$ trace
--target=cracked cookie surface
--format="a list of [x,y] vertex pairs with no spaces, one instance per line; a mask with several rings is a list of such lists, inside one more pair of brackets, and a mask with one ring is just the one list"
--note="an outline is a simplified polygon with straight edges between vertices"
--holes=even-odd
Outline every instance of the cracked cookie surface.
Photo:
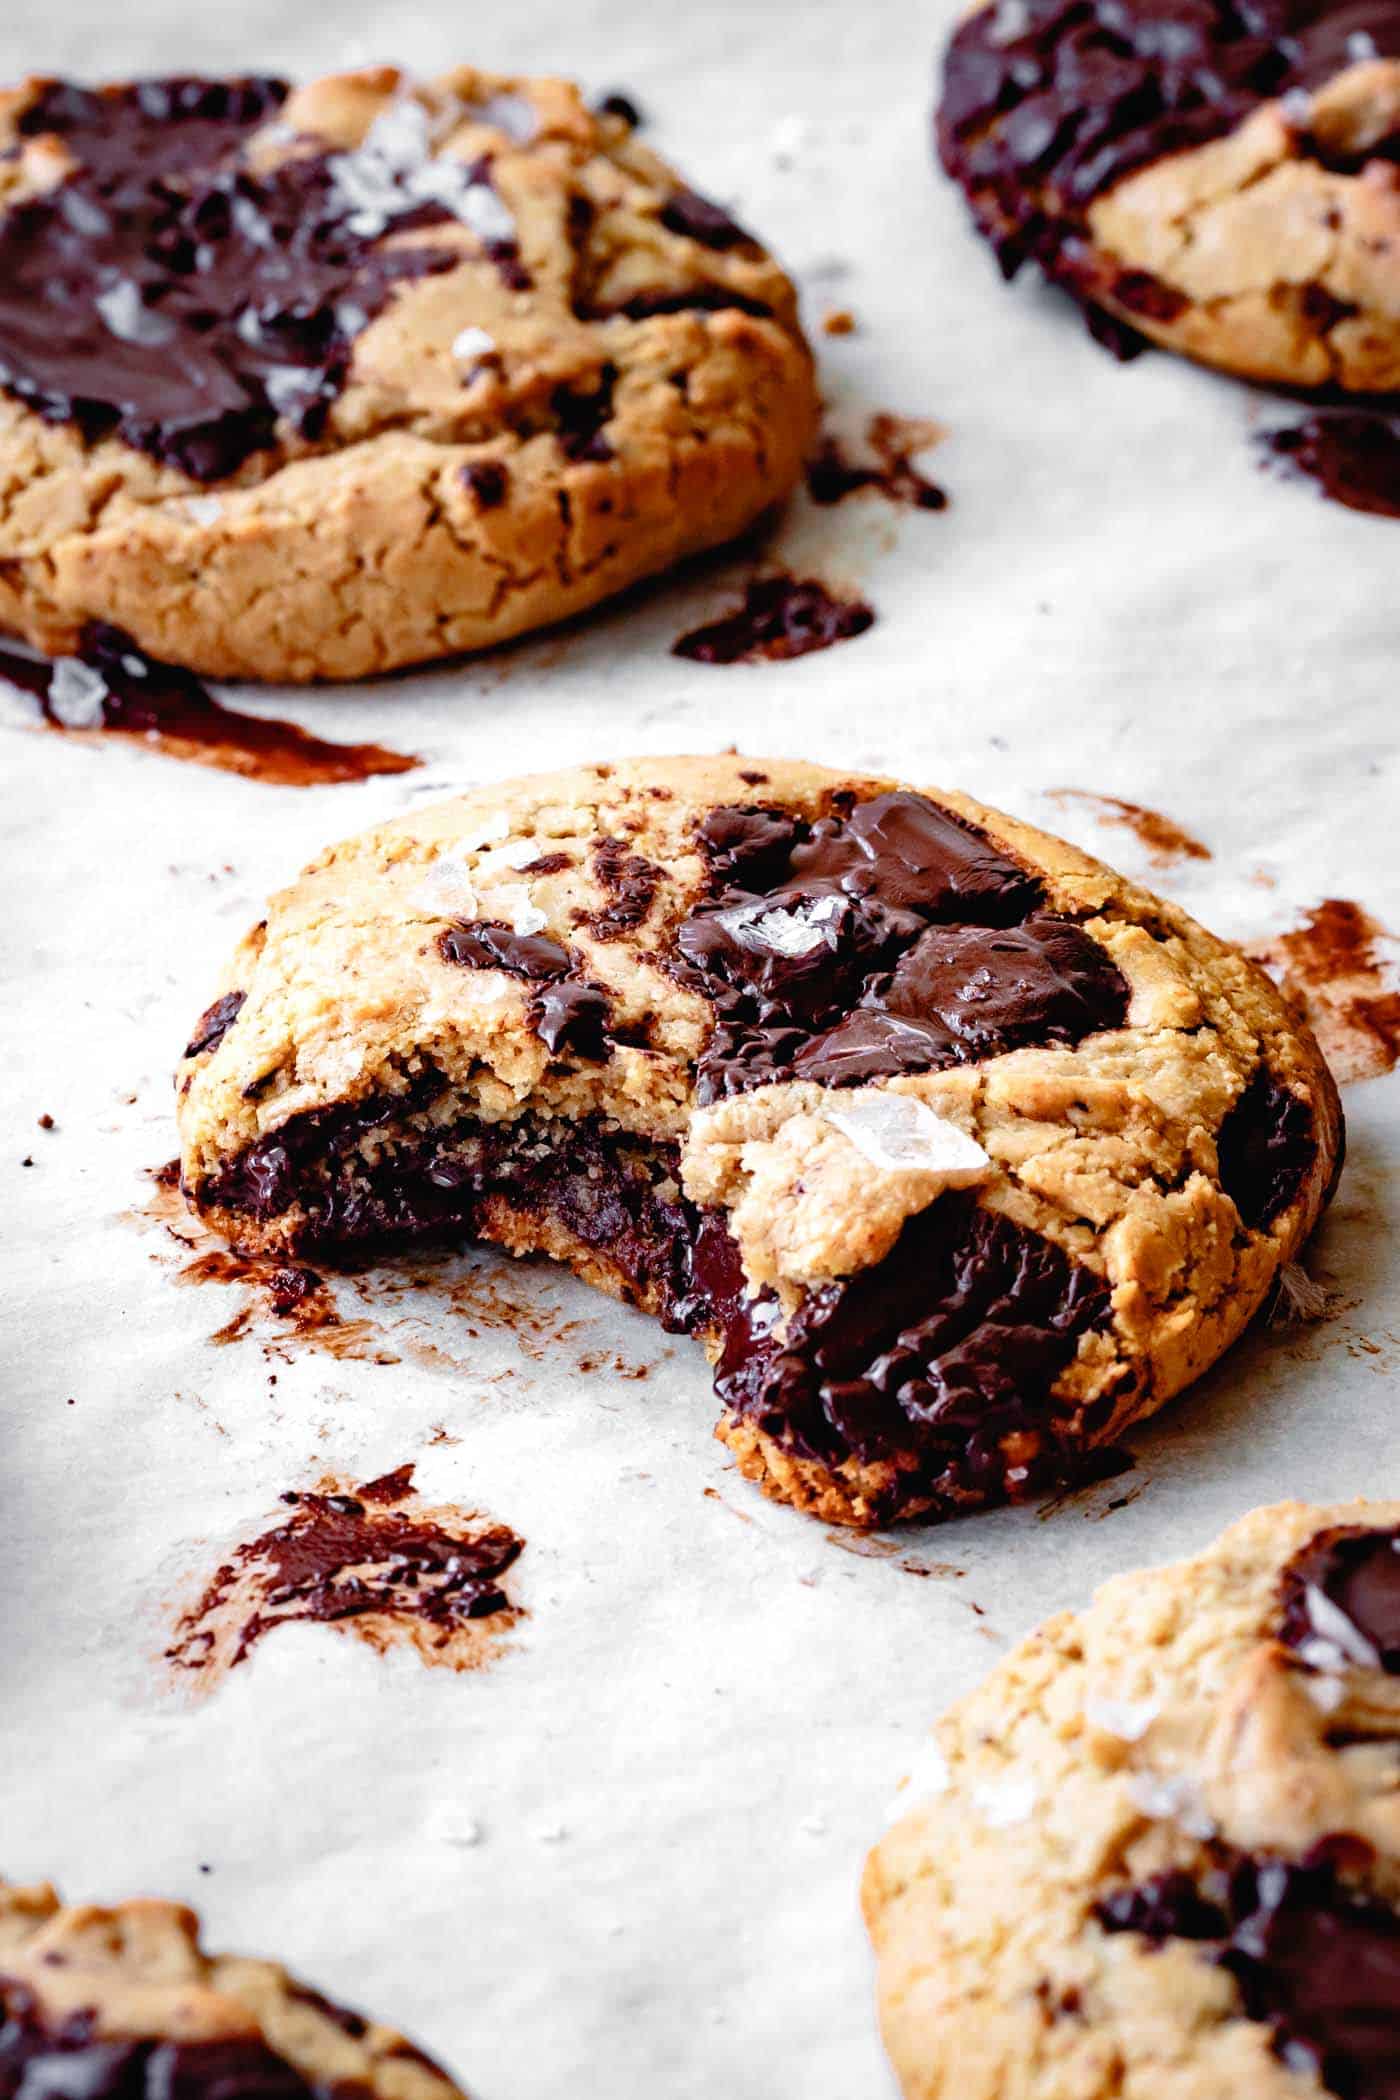
[[1113,1578],[1085,1612],[1054,1617],[943,1719],[918,1798],[870,1856],[862,1896],[877,1955],[883,2033],[908,2100],[1105,2100],[1124,2094],[1163,2100],[1298,2100],[1331,2092],[1352,2100],[1392,2100],[1400,2075],[1400,1502],[1359,1502],[1328,1508],[1288,1504],[1251,1513],[1193,1561]]
[[50,1886],[0,1886],[0,2089],[7,2094],[65,2093],[89,2100],[151,2100],[177,2093],[184,2100],[385,2100],[463,2100],[455,2084],[396,2031],[331,2002],[272,1962],[210,1954],[203,1949],[194,1912],[167,1902],[139,1898],[110,1907],[62,1904]]
[[1177,911],[1067,845],[962,797],[781,760],[643,759],[512,781],[418,812],[330,850],[269,905],[192,1034],[179,1078],[183,1184],[194,1206],[241,1248],[334,1257],[420,1234],[468,1235],[551,1256],[705,1342],[716,1363],[722,1435],[751,1479],[827,1520],[867,1524],[1026,1496],[1074,1473],[1203,1370],[1241,1330],[1319,1215],[1340,1164],[1341,1111],[1317,1047],[1261,972]]
[[936,138],[944,167],[961,185],[1006,274],[1034,260],[1128,344],[1142,337],[1253,379],[1295,386],[1383,392],[1400,388],[1400,14],[1394,0],[1307,0],[1303,5],[1212,0],[1164,11],[1150,0],[1001,0],[972,14],[953,35],[945,62]]
[[422,83],[383,67],[291,88],[277,79],[170,79],[90,90],[36,78],[0,98],[0,622],[50,653],[71,652],[92,622],[123,629],[155,657],[206,674],[296,681],[356,677],[475,649],[577,612],[688,555],[732,538],[795,485],[815,421],[814,382],[789,280],[746,231],[637,142],[621,117],[592,112],[565,81],[500,78],[464,68]]

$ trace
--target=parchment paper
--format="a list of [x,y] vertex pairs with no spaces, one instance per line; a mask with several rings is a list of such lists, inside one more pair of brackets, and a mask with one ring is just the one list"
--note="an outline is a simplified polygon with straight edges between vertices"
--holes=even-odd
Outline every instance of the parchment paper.
[[[528,1346],[424,1293],[379,1314],[392,1365],[209,1342],[238,1293],[175,1287],[168,1240],[128,1218],[174,1145],[169,1072],[228,945],[313,850],[434,790],[543,765],[641,750],[803,754],[962,786],[1153,874],[1133,838],[1046,791],[1092,789],[1166,809],[1214,853],[1155,877],[1222,933],[1256,937],[1337,893],[1400,928],[1395,653],[1400,526],[1345,513],[1259,471],[1249,433],[1272,403],[1163,356],[1115,366],[1062,301],[1028,283],[1007,291],[928,161],[929,69],[953,5],[555,0],[484,11],[434,5],[24,1],[0,23],[0,75],[277,66],[304,73],[380,57],[566,71],[641,99],[651,140],[768,238],[803,279],[810,320],[847,305],[860,332],[819,343],[826,396],[849,428],[877,407],[938,418],[949,434],[928,463],[953,496],[946,516],[899,514],[873,498],[791,516],[775,551],[788,566],[867,593],[880,618],[866,638],[788,666],[718,669],[672,659],[671,641],[733,600],[743,562],[658,587],[571,629],[490,658],[349,692],[253,695],[251,706],[426,754],[424,770],[307,793],[261,787],[110,744],[96,750],[7,722],[4,737],[4,1513],[0,1528],[4,1872],[56,1879],[73,1899],[160,1892],[199,1904],[213,1944],[277,1956],[341,1999],[402,2025],[489,2100],[587,2095],[836,2100],[888,2095],[855,1896],[860,1862],[931,1719],[1034,1623],[1121,1567],[1188,1551],[1261,1500],[1394,1491],[1400,1273],[1389,1193],[1400,1143],[1400,1078],[1350,1089],[1351,1165],[1310,1261],[1338,1308],[1316,1327],[1260,1329],[1138,1445],[1140,1469],[1046,1514],[1028,1507],[860,1552],[750,1491],[709,1436],[714,1409],[701,1356],[568,1281],[519,1270],[499,1284],[534,1319]],[[493,1669],[454,1677],[311,1627],[278,1634],[203,1703],[180,1701],[158,1661],[174,1603],[294,1487],[328,1468],[361,1478],[412,1458],[425,1492],[487,1509],[530,1539],[515,1585],[530,1615]]]

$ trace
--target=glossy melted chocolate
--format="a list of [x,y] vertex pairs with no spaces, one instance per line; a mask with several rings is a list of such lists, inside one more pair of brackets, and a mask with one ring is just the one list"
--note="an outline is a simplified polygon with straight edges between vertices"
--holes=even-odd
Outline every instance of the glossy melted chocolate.
[[819,581],[775,576],[757,579],[748,585],[743,602],[734,613],[684,634],[673,646],[672,654],[695,661],[717,664],[786,660],[824,649],[865,632],[874,624],[875,614],[866,603],[836,599]]
[[1080,1335],[1107,1322],[1110,1301],[1103,1282],[1044,1238],[979,1206],[972,1196],[947,1194],[909,1221],[885,1261],[846,1280],[810,1291],[778,1339],[778,1305],[771,1293],[747,1297],[736,1248],[718,1219],[707,1220],[695,1247],[695,1285],[724,1341],[715,1386],[727,1407],[800,1455],[832,1464],[852,1456],[868,1463],[895,1458],[902,1473],[891,1506],[917,1494],[941,1509],[1023,1497],[1072,1472],[1076,1454],[1057,1430],[1050,1388],[1075,1355]]
[[568,1052],[587,1061],[603,1061],[610,1053],[611,1004],[606,990],[582,977],[579,959],[560,943],[545,935],[521,935],[499,923],[462,921],[439,936],[438,950],[444,961],[468,967],[498,969],[540,985],[528,1009],[529,1024],[552,1053]]
[[1235,1977],[1247,2016],[1270,2027],[1275,2051],[1285,2062],[1311,2072],[1343,2100],[1400,2100],[1400,1917],[1389,1905],[1347,1886],[1326,1858],[1297,1864],[1274,1858],[1239,1857],[1198,1883],[1183,1872],[1166,1873],[1108,1898],[1097,1912],[1107,1931],[1137,1931],[1157,1944],[1173,1938],[1199,1942]]
[[1394,417],[1367,410],[1319,411],[1299,423],[1264,432],[1259,440],[1270,457],[1293,474],[1310,479],[1324,496],[1341,505],[1371,515],[1400,518],[1400,423]]
[[[280,79],[173,79],[93,91],[57,81],[46,87],[18,120],[23,139],[55,135],[77,165],[58,185],[15,205],[0,218],[0,385],[51,421],[73,422],[88,441],[111,435],[200,481],[220,481],[273,442],[279,418],[314,442],[347,375],[353,341],[400,285],[462,261],[461,243],[392,245],[384,237],[473,221],[495,226],[502,211],[486,168],[444,163],[452,193],[419,181],[429,147],[406,138],[335,155],[306,140],[278,165],[255,172],[244,155],[251,136],[275,120],[289,89]],[[511,277],[520,270],[513,241],[485,239],[480,246]]]
[[713,1001],[717,1022],[699,1065],[698,1094],[702,1103],[788,1076],[841,1086],[974,1061],[1023,1044],[1074,1043],[1093,1031],[1122,1025],[1129,989],[1105,950],[1073,923],[1043,910],[1041,884],[976,830],[920,796],[901,789],[812,823],[762,810],[724,809],[711,813],[700,835],[713,872],[714,894],[694,908],[678,934],[681,979]]
[[177,1666],[197,1671],[205,1665],[211,1643],[210,1631],[224,1611],[235,1606],[242,1613],[227,1667],[243,1661],[269,1632],[288,1621],[334,1623],[370,1616],[418,1624],[446,1637],[471,1622],[512,1609],[501,1582],[524,1548],[524,1541],[504,1526],[477,1526],[465,1520],[451,1529],[412,1508],[413,1468],[410,1464],[347,1493],[288,1492],[282,1498],[292,1511],[284,1521],[238,1549],[217,1572],[197,1607],[181,1621],[178,1641],[166,1654]]
[[1261,1231],[1297,1197],[1317,1154],[1311,1109],[1297,1096],[1281,1086],[1262,1065],[1225,1119],[1216,1138],[1221,1185],[1234,1202],[1246,1227]]
[[[1047,1240],[962,1194],[948,1193],[909,1222],[884,1262],[808,1293],[779,1340],[777,1299],[747,1294],[736,1247],[720,1214],[700,1212],[679,1193],[677,1149],[627,1137],[602,1119],[455,1124],[435,1109],[447,1085],[427,1073],[404,1095],[299,1116],[256,1144],[198,1192],[199,1200],[262,1219],[300,1207],[299,1245],[336,1249],[435,1232],[498,1234],[498,1205],[555,1219],[610,1267],[621,1288],[671,1326],[719,1344],[717,1388],[726,1408],[798,1454],[827,1462],[893,1460],[887,1506],[949,1509],[1029,1494],[1080,1469],[1087,1447],[1107,1433],[1117,1396],[1106,1393],[1079,1418],[1052,1391],[1085,1334],[1109,1322],[1109,1293],[1097,1277]],[[699,829],[711,880],[680,927],[673,968],[714,1007],[715,1021],[696,1073],[702,1103],[791,1076],[838,1086],[986,1058],[1021,1044],[1073,1043],[1125,1020],[1129,989],[1105,949],[1074,922],[1047,910],[1041,882],[972,825],[902,789],[860,803],[844,796],[818,821],[759,807],[718,807]],[[1237,1201],[1257,1215],[1282,1202],[1312,1156],[1311,1121],[1295,1098],[1262,1078],[1239,1103],[1220,1142]],[[578,982],[578,961],[562,942],[487,922],[461,922],[438,937],[445,964],[505,970],[561,994]],[[625,908],[650,904],[652,870],[605,841],[606,885]],[[211,1011],[200,1029],[237,1023]]]
[[[1400,0],[1126,0],[994,0],[962,21],[947,50],[936,130],[942,165],[965,189],[1007,275],[1031,258],[1087,298],[1103,288],[1085,279],[1084,215],[1095,197],[1145,164],[1225,135],[1260,105],[1295,90],[1316,88],[1360,58],[1400,55]],[[1120,302],[1149,314],[1174,293],[1137,271],[1111,287]],[[1400,140],[1375,146],[1366,157],[1393,157]]]
[[372,743],[346,745],[322,739],[288,721],[245,713],[223,706],[194,673],[154,660],[118,629],[95,622],[84,630],[79,654],[53,662],[0,643],[0,679],[33,696],[43,720],[51,729],[74,734],[103,732],[140,741],[165,753],[271,784],[297,787],[348,782],[410,770],[420,762],[415,757]]
[[216,2041],[126,2040],[97,2036],[95,2015],[84,2011],[50,2023],[29,1988],[0,1976],[0,2100],[38,2100],[41,2095],[62,2096],[62,2100],[307,2100],[369,2095],[367,2086],[337,2081],[311,2081],[258,2038],[245,2036]]
[[1305,1650],[1317,1642],[1336,1649],[1335,1634],[1328,1629],[1326,1612],[1318,1612],[1314,1599],[1319,1595],[1343,1617],[1358,1639],[1348,1643],[1347,1660],[1358,1660],[1368,1649],[1376,1667],[1400,1676],[1400,1528],[1335,1527],[1319,1534],[1287,1565],[1282,1580],[1283,1619],[1280,1638],[1290,1647]]

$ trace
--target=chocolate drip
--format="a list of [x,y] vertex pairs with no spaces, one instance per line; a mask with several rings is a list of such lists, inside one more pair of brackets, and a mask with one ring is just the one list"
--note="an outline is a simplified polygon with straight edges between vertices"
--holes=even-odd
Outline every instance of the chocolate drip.
[[[55,82],[19,118],[21,135],[57,134],[78,165],[56,187],[16,203],[0,219],[0,384],[49,420],[74,423],[89,443],[111,435],[202,482],[224,479],[275,441],[279,419],[314,443],[347,376],[353,341],[402,284],[462,262],[461,243],[383,246],[383,235],[457,226],[490,187],[489,168],[444,162],[457,211],[414,181],[429,155],[364,146],[352,155],[299,148],[279,164],[254,172],[242,156],[251,136],[275,117],[288,91],[283,81],[171,79],[96,92]],[[513,241],[485,240],[482,248],[508,274],[520,270]]]
[[[1341,1664],[1354,1663],[1369,1649],[1374,1666],[1392,1675],[1400,1675],[1400,1529],[1344,1526],[1322,1531],[1284,1569],[1281,1588],[1283,1613],[1280,1637],[1290,1648],[1302,1650],[1306,1659],[1310,1646],[1333,1652]],[[1318,1595],[1346,1620],[1358,1639],[1340,1650],[1334,1629],[1329,1631],[1326,1611],[1318,1611],[1313,1600]]]
[[73,733],[102,732],[136,739],[165,753],[271,784],[301,787],[348,782],[410,770],[420,762],[416,758],[373,743],[346,745],[330,742],[278,718],[249,715],[222,705],[194,673],[152,659],[119,629],[95,622],[83,630],[79,654],[52,662],[0,644],[0,679],[35,697],[43,720],[54,730]]
[[1045,1239],[982,1207],[971,1196],[945,1195],[906,1225],[893,1251],[876,1267],[809,1292],[780,1335],[773,1294],[745,1297],[737,1253],[720,1220],[711,1218],[697,1239],[695,1284],[724,1340],[715,1385],[727,1407],[800,1455],[832,1464],[853,1456],[867,1463],[894,1458],[901,1468],[903,1496],[914,1490],[943,1506],[1020,1497],[1063,1475],[1073,1456],[1057,1426],[1051,1388],[1076,1353],[1079,1336],[1108,1321],[1108,1292],[1100,1280]]
[[191,2042],[97,2038],[95,2016],[86,2010],[50,2023],[29,1988],[0,1976],[0,2100],[36,2100],[40,2094],[62,2095],[64,2100],[305,2100],[369,2094],[368,2086],[360,2082],[310,2080],[256,2036]]
[[1324,1851],[1303,1863],[1240,1854],[1198,1884],[1181,1871],[1159,1875],[1140,1887],[1116,1893],[1097,1907],[1106,1931],[1135,1931],[1159,1944],[1175,1937],[1201,1943],[1236,1980],[1247,2016],[1270,2027],[1275,2052],[1286,2062],[1311,2072],[1343,2100],[1400,2100],[1400,1917],[1389,1905],[1345,1884]]
[[1043,910],[1040,883],[975,829],[918,795],[901,789],[808,825],[766,811],[715,811],[700,831],[718,893],[696,905],[679,931],[680,976],[713,1002],[717,1022],[699,1064],[698,1093],[703,1102],[792,1075],[839,1086],[978,1059],[1027,1043],[1076,1042],[1093,1031],[1122,1024],[1128,987],[1104,950],[1073,923]]
[[1301,1098],[1279,1084],[1267,1067],[1261,1065],[1226,1117],[1216,1138],[1221,1186],[1234,1202],[1246,1227],[1261,1231],[1296,1199],[1315,1158],[1317,1149],[1311,1109]]

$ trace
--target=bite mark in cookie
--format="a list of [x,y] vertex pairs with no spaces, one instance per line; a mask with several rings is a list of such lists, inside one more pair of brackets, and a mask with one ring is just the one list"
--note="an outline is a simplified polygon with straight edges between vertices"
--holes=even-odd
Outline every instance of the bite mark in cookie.
[[0,621],[57,655],[95,622],[127,629],[150,654],[211,676],[351,677],[482,646],[578,610],[679,558],[735,536],[796,483],[815,418],[811,368],[790,283],[763,250],[607,115],[559,81],[504,81],[463,68],[432,82],[377,68],[292,89],[283,80],[160,79],[96,89],[36,79],[0,100],[0,432],[12,470],[0,509]]
[[1391,0],[1239,8],[1214,0],[1166,16],[1148,0],[1079,5],[1076,0],[998,0],[973,12],[952,36],[945,64],[936,140],[945,169],[962,187],[1007,276],[1031,260],[1103,317],[1117,348],[1134,333],[1259,379],[1372,391],[1400,385],[1400,333],[1395,324],[1393,244],[1400,213],[1392,166],[1400,130],[1400,11]]
[[723,1438],[768,1491],[835,1521],[869,1524],[1030,1494],[1072,1474],[1215,1358],[1253,1311],[1311,1226],[1332,1179],[1340,1141],[1335,1096],[1314,1047],[1265,979],[1179,913],[1057,842],[960,799],[796,765],[715,760],[625,762],[527,781],[408,818],[326,855],[251,934],[227,981],[245,996],[223,1031],[181,1073],[184,1186],[202,1214],[242,1249],[328,1259],[435,1233],[550,1254],[704,1344],[717,1361]]

